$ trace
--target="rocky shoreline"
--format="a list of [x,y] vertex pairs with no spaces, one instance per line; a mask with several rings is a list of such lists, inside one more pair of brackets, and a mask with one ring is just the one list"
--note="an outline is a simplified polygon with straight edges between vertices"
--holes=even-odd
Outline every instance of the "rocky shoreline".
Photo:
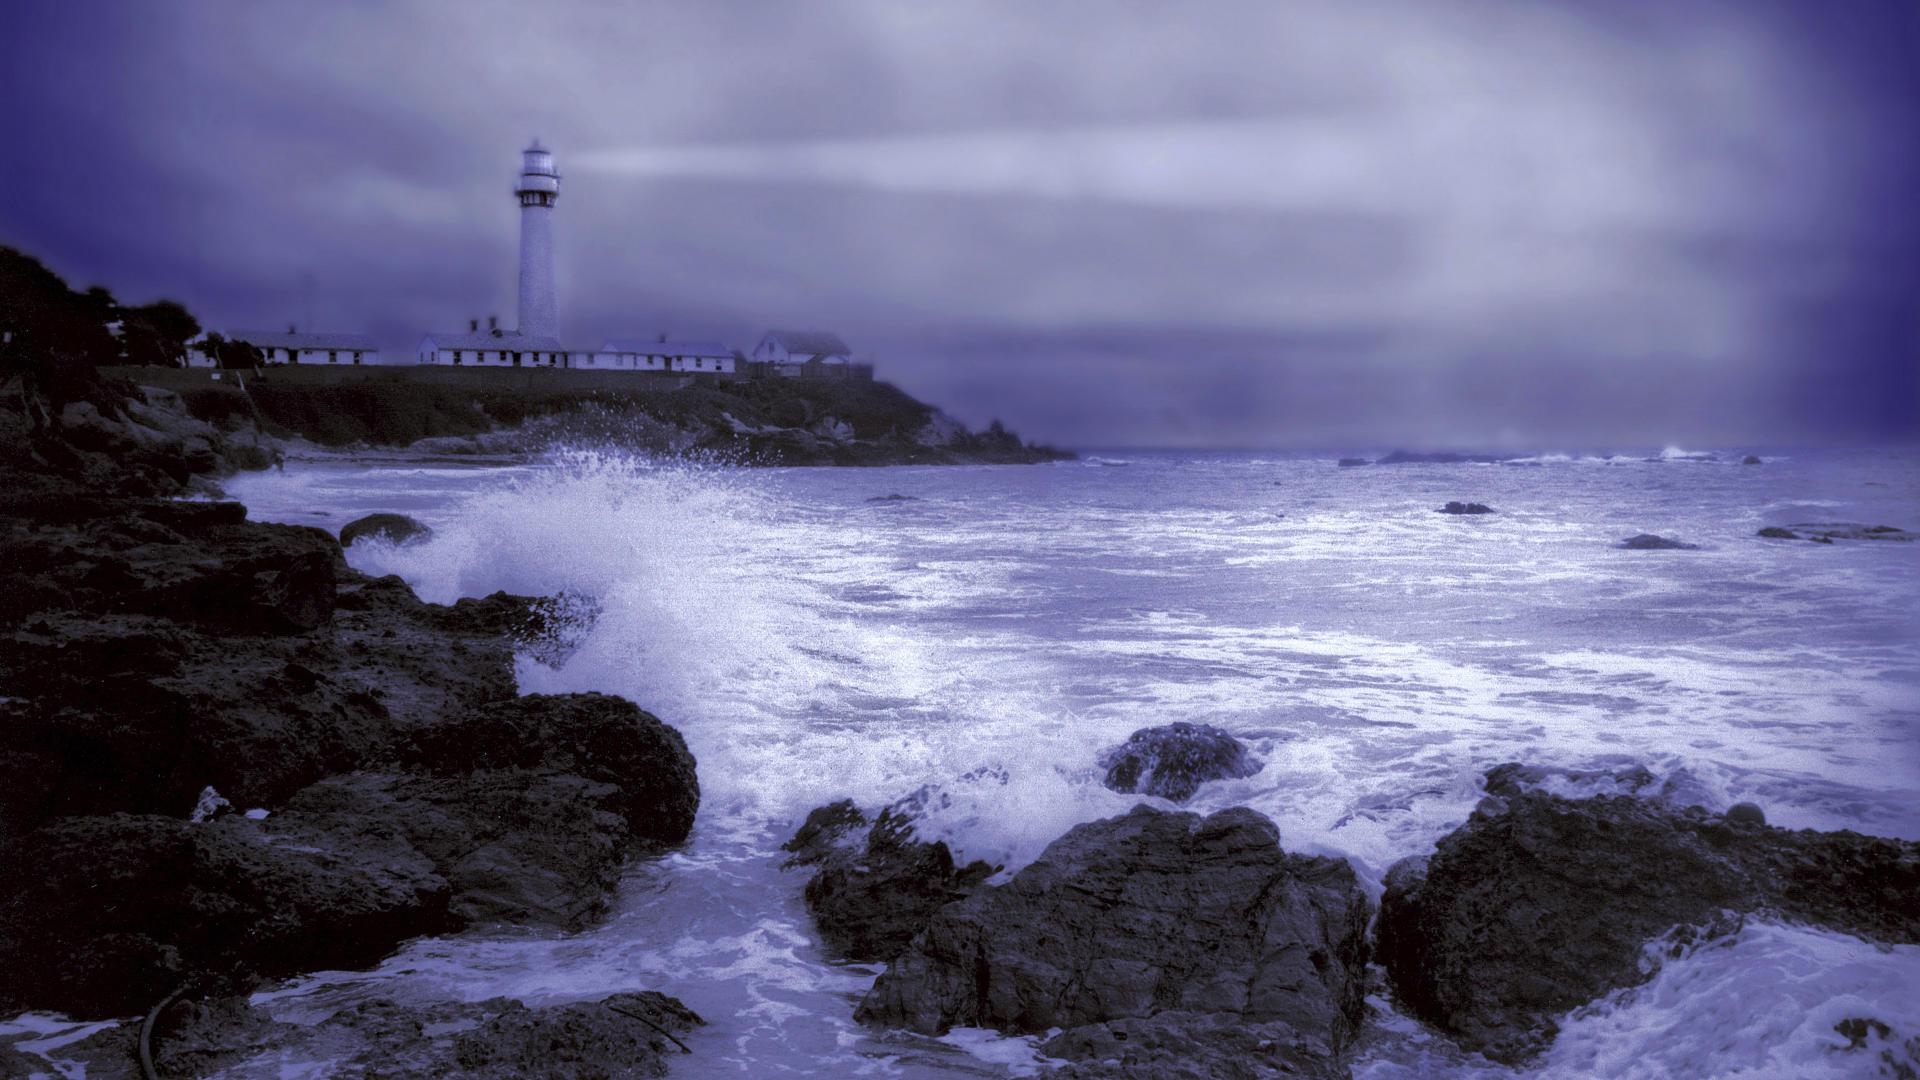
[[[697,1016],[657,993],[534,1010],[510,1001],[423,1007],[372,1003],[316,1026],[278,1023],[244,997],[267,980],[320,969],[369,967],[412,937],[500,925],[580,929],[603,913],[626,862],[685,842],[700,800],[696,764],[677,731],[628,701],[603,695],[519,696],[514,654],[555,657],[566,650],[568,629],[547,600],[501,594],[444,607],[421,602],[400,579],[356,573],[326,531],[252,522],[235,502],[178,500],[249,457],[255,445],[191,421],[122,386],[80,383],[80,401],[16,378],[0,418],[12,428],[0,484],[0,866],[0,1008],[125,1021],[68,1052],[87,1062],[90,1076],[141,1075],[131,1035],[145,1013],[166,1075],[195,1075],[324,1040],[327,1056],[368,1062],[370,1075],[659,1075]],[[15,1045],[0,1048],[7,1075],[42,1067]]]
[[[357,573],[327,532],[250,521],[237,503],[181,500],[260,445],[104,384],[65,400],[17,382],[0,508],[0,850],[0,1006],[120,1022],[60,1051],[96,1076],[180,1075],[256,1070],[263,1060],[333,1061],[367,1075],[666,1076],[700,1017],[651,991],[534,1009],[513,1000],[426,1003],[370,999],[307,1024],[277,1018],[246,995],[272,980],[319,969],[372,966],[410,938],[500,925],[576,930],[600,918],[625,864],[685,842],[700,801],[697,765],[677,731],[629,701],[604,695],[518,696],[514,656],[564,658],[576,627],[553,600],[499,594],[446,606],[422,603],[402,581]],[[1599,777],[1510,763],[1487,773],[1485,801],[1431,851],[1394,867],[1376,904],[1346,860],[1288,851],[1271,820],[1241,807],[1203,816],[1153,804],[1072,829],[1011,876],[916,834],[926,790],[877,809],[842,801],[817,809],[787,847],[822,939],[837,956],[886,966],[853,1014],[874,1028],[936,1035],[970,1026],[1033,1038],[1061,1077],[1344,1077],[1379,992],[1468,1052],[1520,1064],[1552,1045],[1559,1016],[1651,978],[1650,959],[1730,935],[1754,917],[1818,926],[1883,945],[1920,944],[1920,843],[1773,828],[1753,806],[1716,813],[1666,798],[1643,769]],[[1224,731],[1174,723],[1141,731],[1088,764],[1112,789],[1180,803],[1204,785],[1264,769]],[[1882,1018],[1861,1013],[1834,1025],[1864,1068],[1912,1068],[1920,1044],[1888,1045]],[[0,1068],[25,1074],[41,1066],[18,1042],[0,1046]]]

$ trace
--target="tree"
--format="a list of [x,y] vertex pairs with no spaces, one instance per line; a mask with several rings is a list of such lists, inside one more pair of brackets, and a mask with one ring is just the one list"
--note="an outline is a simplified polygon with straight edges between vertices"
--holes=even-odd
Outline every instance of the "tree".
[[170,300],[160,300],[140,307],[122,308],[122,335],[128,363],[137,365],[184,366],[187,342],[200,332],[200,323],[180,304]]
[[248,369],[258,367],[264,361],[260,349],[246,342],[228,339],[215,331],[208,334],[202,347],[218,367],[225,369]]
[[0,246],[0,335],[11,335],[10,347],[5,352],[0,375],[22,377],[57,405],[70,401],[89,399],[110,412],[112,396],[103,389],[95,367],[117,362],[121,345],[105,324],[117,307],[107,289],[96,287],[85,294],[73,291],[59,276],[32,257],[10,247]]

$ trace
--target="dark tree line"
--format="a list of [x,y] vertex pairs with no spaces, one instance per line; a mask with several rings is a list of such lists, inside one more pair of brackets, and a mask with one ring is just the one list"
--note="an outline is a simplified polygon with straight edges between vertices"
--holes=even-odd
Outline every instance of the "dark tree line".
[[200,333],[200,323],[179,303],[165,299],[138,306],[121,305],[107,288],[96,286],[78,292],[36,259],[13,248],[0,246],[0,338],[5,338],[5,370],[51,376],[54,368],[87,367],[123,364],[180,367],[186,363],[187,342]]

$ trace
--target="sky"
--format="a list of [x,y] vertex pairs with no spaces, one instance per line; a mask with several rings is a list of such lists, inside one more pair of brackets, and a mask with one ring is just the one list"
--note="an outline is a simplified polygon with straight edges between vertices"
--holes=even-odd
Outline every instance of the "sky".
[[1906,0],[1270,0],[919,3],[866,0],[590,4],[12,0],[0,39],[0,241],[39,256],[76,285],[103,283],[128,301],[175,297],[213,326],[360,330],[409,357],[422,332],[515,313],[518,151],[537,135],[564,176],[555,222],[562,335],[571,344],[664,333],[751,348],[767,328],[834,330],[886,378],[976,424],[998,417],[1026,436],[1075,446],[1598,447],[1856,442],[1920,437],[1920,5]]

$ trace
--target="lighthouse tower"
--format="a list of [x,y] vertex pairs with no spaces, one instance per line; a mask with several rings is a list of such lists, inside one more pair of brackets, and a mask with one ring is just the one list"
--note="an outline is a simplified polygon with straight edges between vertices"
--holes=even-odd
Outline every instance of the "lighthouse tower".
[[515,191],[521,207],[521,245],[520,249],[518,333],[524,337],[552,339],[558,338],[557,309],[554,284],[552,218],[560,182],[551,152],[543,149],[537,139],[523,153],[523,168]]

